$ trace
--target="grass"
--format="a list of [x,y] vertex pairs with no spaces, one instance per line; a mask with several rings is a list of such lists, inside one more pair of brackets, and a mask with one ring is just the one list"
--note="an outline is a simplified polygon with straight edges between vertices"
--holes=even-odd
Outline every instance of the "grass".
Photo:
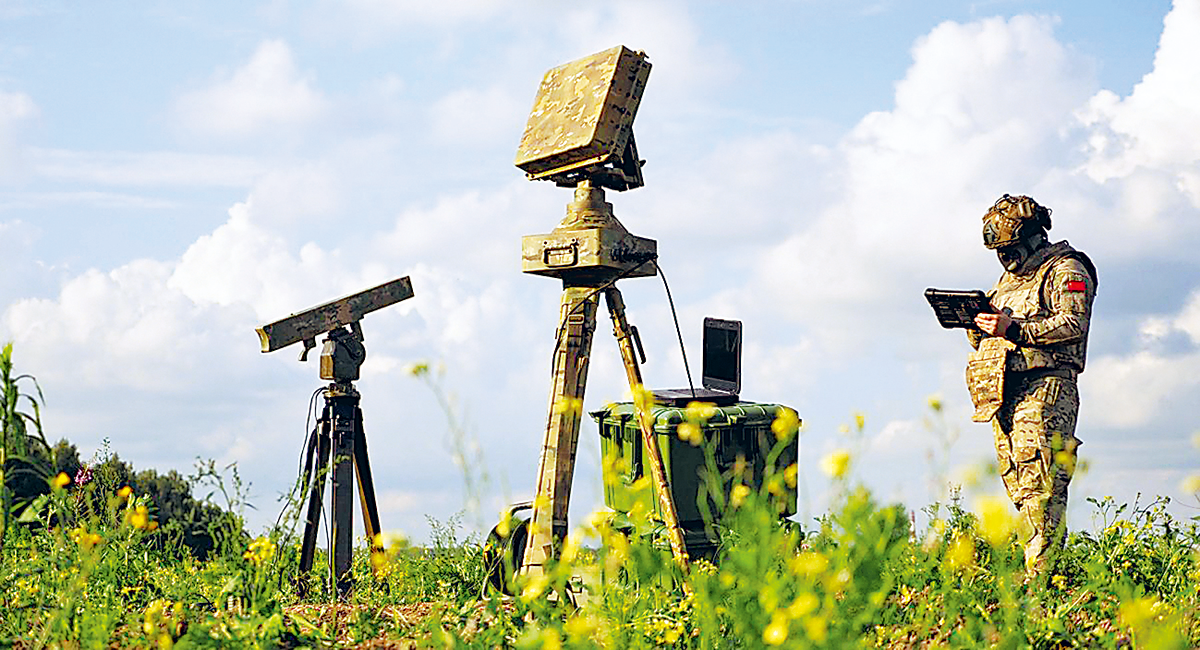
[[[1165,499],[1122,505],[1107,499],[1091,500],[1097,523],[1093,530],[1071,532],[1055,571],[1042,581],[1024,581],[1018,526],[1007,502],[987,498],[967,505],[960,493],[925,509],[930,524],[916,531],[904,507],[883,503],[851,478],[851,452],[839,452],[824,463],[837,496],[828,513],[806,526],[780,524],[775,494],[798,479],[794,467],[769,474],[759,490],[743,485],[735,471],[711,487],[723,514],[722,546],[716,563],[696,561],[685,574],[672,559],[660,524],[645,510],[628,513],[633,530],[617,530],[608,514],[597,511],[563,541],[561,557],[539,578],[515,581],[511,598],[484,588],[481,539],[463,533],[461,517],[431,522],[431,544],[416,547],[401,539],[383,539],[385,552],[372,557],[362,539],[354,561],[356,588],[347,600],[334,604],[327,582],[318,575],[297,576],[298,540],[285,524],[250,539],[235,525],[218,530],[215,547],[204,560],[156,542],[162,534],[151,499],[100,475],[84,483],[64,474],[52,477],[37,516],[8,526],[0,553],[0,646],[23,648],[359,647],[534,648],[766,647],[1003,648],[1186,648],[1200,646],[1200,531],[1195,521],[1181,521],[1168,514]],[[209,469],[204,475],[216,493],[237,494],[224,488],[224,478]],[[302,578],[312,586],[305,600],[294,585]],[[783,425],[775,430],[782,439],[798,433]]]

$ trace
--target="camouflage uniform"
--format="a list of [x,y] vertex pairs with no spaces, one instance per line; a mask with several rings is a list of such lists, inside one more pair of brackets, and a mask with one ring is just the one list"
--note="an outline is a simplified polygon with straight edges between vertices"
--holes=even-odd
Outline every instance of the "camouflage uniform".
[[[978,330],[967,331],[974,347],[971,364],[980,364],[987,350],[999,373],[998,399],[992,408],[979,407],[975,420],[992,421],[1000,476],[1009,496],[1032,533],[1025,545],[1025,566],[1034,573],[1044,573],[1050,556],[1063,543],[1068,487],[1074,470],[1079,440],[1074,436],[1079,403],[1076,375],[1084,370],[1089,322],[1096,289],[1096,273],[1091,261],[1064,241],[1036,249],[1015,271],[1005,271],[989,295],[996,309],[1008,312],[1014,321],[1003,338],[986,336]],[[968,384],[973,379],[969,363]]]

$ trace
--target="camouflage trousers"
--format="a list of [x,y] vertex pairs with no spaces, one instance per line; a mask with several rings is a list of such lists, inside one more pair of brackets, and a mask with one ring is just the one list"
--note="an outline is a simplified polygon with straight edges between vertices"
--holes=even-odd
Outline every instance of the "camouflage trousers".
[[1007,379],[1003,404],[992,420],[999,473],[1009,496],[1030,532],[1024,550],[1026,571],[1030,574],[1045,574],[1065,537],[1065,516],[1069,485],[1076,463],[1076,449],[1081,442],[1074,436],[1079,405],[1077,384],[1074,377],[1010,375]]

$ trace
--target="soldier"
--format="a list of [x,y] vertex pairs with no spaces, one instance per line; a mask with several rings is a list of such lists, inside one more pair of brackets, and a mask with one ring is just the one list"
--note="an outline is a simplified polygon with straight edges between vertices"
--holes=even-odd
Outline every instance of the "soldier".
[[974,348],[967,367],[967,381],[976,409],[973,421],[992,421],[999,472],[1007,493],[1032,533],[1024,548],[1027,575],[1043,575],[1064,538],[1068,486],[1073,473],[1079,440],[1074,436],[1079,405],[1077,375],[1084,370],[1091,309],[1097,285],[1096,269],[1088,257],[1063,241],[1051,245],[1047,239],[1051,211],[1028,197],[1003,195],[982,218],[984,247],[995,250],[1004,272],[988,296],[997,313],[979,313],[968,336]]

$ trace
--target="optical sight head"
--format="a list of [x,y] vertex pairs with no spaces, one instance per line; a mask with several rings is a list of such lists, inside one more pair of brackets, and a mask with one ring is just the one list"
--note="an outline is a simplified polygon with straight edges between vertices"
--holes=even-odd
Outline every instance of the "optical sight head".
[[[406,276],[364,291],[341,298],[295,314],[257,329],[264,353],[274,351],[301,341],[305,346],[300,358],[306,360],[307,352],[316,346],[316,337],[328,332],[332,341],[339,332],[347,336],[353,335],[361,345],[362,335],[359,322],[367,314],[407,299],[414,297],[410,279]],[[340,329],[350,325],[352,332]]]

